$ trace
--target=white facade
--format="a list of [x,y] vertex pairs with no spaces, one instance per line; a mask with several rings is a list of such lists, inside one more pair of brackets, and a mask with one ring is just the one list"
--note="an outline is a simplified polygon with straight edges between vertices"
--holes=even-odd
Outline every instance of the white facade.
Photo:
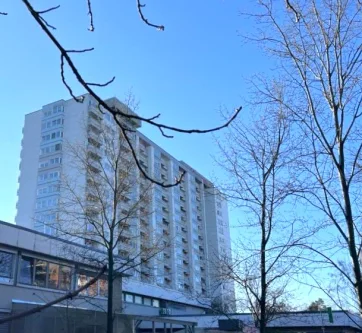
[[[140,274],[133,276],[136,281],[203,297],[216,296],[225,304],[234,302],[234,289],[232,285],[218,285],[214,279],[213,259],[219,256],[230,255],[230,239],[227,204],[218,193],[213,184],[185,163],[177,160],[138,131],[132,133],[139,160],[148,175],[166,183],[171,183],[185,170],[186,174],[180,186],[165,188],[154,185],[151,190],[151,198],[143,209],[150,213],[135,219],[129,238],[125,237],[125,242],[118,247],[119,254],[126,255],[131,251],[139,251],[146,237],[163,241],[168,246],[153,259],[141,264]],[[117,135],[119,130],[108,113],[101,114],[88,94],[81,104],[72,99],[67,101],[62,100],[45,106],[40,110],[26,115],[23,132],[16,223],[21,226],[50,234],[55,233],[54,229],[49,227],[49,223],[55,222],[58,217],[56,211],[62,198],[62,183],[65,178],[74,180],[76,193],[86,201],[86,174],[81,172],[75,166],[67,150],[70,145],[77,145],[102,156],[102,149],[90,143],[97,142],[96,130],[105,124]],[[140,193],[147,184],[136,168],[134,172],[139,181],[133,190],[135,194]],[[105,101],[111,106],[124,109],[124,105],[114,98]],[[135,129],[140,127],[141,123],[130,124]],[[129,239],[134,239],[130,246]]]

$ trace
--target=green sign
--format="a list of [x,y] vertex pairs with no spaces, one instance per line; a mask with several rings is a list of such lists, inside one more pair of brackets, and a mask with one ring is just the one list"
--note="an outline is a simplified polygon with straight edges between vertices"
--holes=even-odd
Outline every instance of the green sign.
[[327,307],[327,311],[329,319],[329,322],[332,323],[334,322],[333,317],[333,315],[331,307]]

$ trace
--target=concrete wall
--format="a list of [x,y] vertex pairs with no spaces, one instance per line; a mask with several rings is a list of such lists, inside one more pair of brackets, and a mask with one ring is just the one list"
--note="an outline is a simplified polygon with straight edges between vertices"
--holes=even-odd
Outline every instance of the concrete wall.
[[[41,312],[15,321],[11,323],[9,333],[40,333],[44,332],[63,333],[104,333],[106,329],[106,313],[98,311],[92,311],[80,309],[76,309],[67,307],[51,307]],[[114,322],[114,331],[117,333],[132,333],[132,319],[125,316],[117,316],[116,314]],[[14,304],[14,313],[20,313],[34,307],[36,305],[22,304]]]
[[19,183],[17,209],[17,214],[15,220],[16,224],[33,229],[33,210],[35,206],[37,182],[37,175],[39,160],[41,136],[41,124],[42,112],[38,111],[25,115],[25,123],[23,129],[23,137],[21,142],[22,146],[20,157],[22,158],[19,166],[20,174],[18,179]]

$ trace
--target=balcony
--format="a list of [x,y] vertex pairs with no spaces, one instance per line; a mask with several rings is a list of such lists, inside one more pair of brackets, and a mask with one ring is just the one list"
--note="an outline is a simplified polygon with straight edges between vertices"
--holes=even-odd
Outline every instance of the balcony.
[[122,202],[128,203],[130,200],[130,198],[124,195],[120,195],[122,196],[120,198]]
[[185,192],[185,190],[184,186],[181,185],[180,188],[181,191]]
[[88,126],[91,125],[98,128],[101,126],[101,118],[96,115],[95,113],[91,112],[89,114],[88,122]]
[[147,157],[147,148],[144,146],[140,146],[139,151],[142,156]]
[[128,244],[130,240],[130,237],[122,235],[121,236],[120,234],[119,239],[122,243]]
[[97,162],[100,162],[101,158],[101,156],[100,156],[98,151],[94,149],[89,149],[88,154],[87,153],[88,158],[89,158]]
[[93,123],[90,123],[88,126],[88,133],[98,135],[102,132],[100,128]]
[[166,171],[168,170],[165,164],[161,163],[161,168]]
[[162,219],[163,224],[169,225],[169,221],[165,218]]
[[162,198],[162,199],[164,202],[168,202],[169,201],[167,197],[163,195]]
[[120,256],[126,258],[130,256],[130,251],[128,251],[124,249],[120,250],[118,252],[119,257]]
[[165,236],[169,236],[169,234],[170,234],[168,230],[163,229],[163,235]]
[[95,139],[91,137],[88,138],[88,142],[91,148],[92,147],[99,149],[101,147],[101,143]]
[[182,207],[181,205],[180,209],[182,212],[186,212],[186,210],[183,205]]
[[198,221],[202,221],[201,215],[200,217],[198,214],[197,219]]
[[130,228],[130,223],[129,225],[128,221],[124,221],[120,223],[119,224],[119,229],[122,230],[129,230]]
[[168,213],[169,213],[169,212],[168,208],[167,208],[163,206],[162,209],[163,212]]
[[182,242],[186,244],[189,242],[184,238],[182,238]]
[[180,200],[183,202],[185,202],[185,200],[184,196],[180,196]]

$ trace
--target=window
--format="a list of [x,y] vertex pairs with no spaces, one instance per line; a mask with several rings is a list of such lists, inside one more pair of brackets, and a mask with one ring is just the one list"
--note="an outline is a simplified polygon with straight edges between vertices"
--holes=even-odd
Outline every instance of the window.
[[[93,297],[98,295],[103,297],[107,297],[108,289],[108,281],[105,279],[99,279],[99,280],[81,292],[81,295]],[[94,276],[90,273],[86,274],[87,273],[82,273],[78,275],[77,284],[77,288],[79,288],[83,286],[93,278],[93,277]],[[92,276],[87,275],[89,274],[92,275]]]
[[34,285],[39,287],[55,289],[66,290],[70,290],[71,286],[71,267],[48,262],[44,260],[35,259],[30,257],[22,256],[20,264],[20,273],[19,282],[25,284]]
[[104,279],[100,279],[98,280],[99,286],[99,295],[103,297],[107,297],[108,295],[108,281]]
[[48,167],[49,164],[48,161],[44,161],[39,163],[39,168],[44,168]]
[[37,200],[36,205],[36,209],[44,209],[54,207],[58,204],[58,198],[54,197],[53,198],[41,199]]
[[13,275],[13,260],[14,256],[13,254],[1,251],[0,252],[0,282],[2,277],[3,278],[11,279]]
[[133,303],[133,295],[126,293],[125,296],[125,302],[128,302]]
[[151,298],[145,297],[143,299],[143,304],[146,305],[151,306],[152,305],[152,301]]
[[[97,284],[99,283],[95,283],[93,284],[87,288],[88,294],[88,296],[92,297],[97,296],[98,292],[97,294]],[[88,282],[91,278],[92,277],[88,277]]]
[[47,273],[47,263],[44,261],[40,260],[36,260],[35,265],[35,272],[34,285],[38,286],[39,287],[46,287]]
[[20,276],[19,281],[20,283],[29,284],[33,284],[34,268],[34,259],[29,257],[23,257],[21,258],[20,267]]
[[47,121],[43,121],[41,127],[42,130],[49,129],[57,126],[65,124],[64,123],[64,119],[60,118],[58,118],[56,119]]
[[[86,280],[88,280],[87,276],[83,274],[79,274],[78,276],[77,283],[77,289],[81,288],[82,287],[89,281]],[[79,293],[82,295],[87,295],[87,291],[86,289],[82,291]]]
[[146,305],[147,306],[160,307],[160,301],[159,299],[155,299],[148,297],[135,294],[127,293],[128,292],[123,292],[122,295],[124,301],[128,303],[133,303]]
[[64,290],[70,290],[71,286],[71,267],[62,265],[61,267],[60,265],[59,276],[59,289]]
[[48,287],[51,288],[56,289],[58,288],[59,276],[59,265],[51,263],[49,263],[48,276]]
[[53,107],[53,111],[52,113],[54,114],[61,113],[65,110],[64,109],[63,105],[56,105],[54,106]]
[[48,147],[41,148],[41,152],[39,153],[42,155],[53,153],[59,151],[63,150],[62,149],[62,145],[61,143],[57,143],[57,144],[50,146],[46,146]]
[[50,165],[59,164],[62,162],[62,158],[61,157],[57,157],[55,158],[51,158],[50,161]]

